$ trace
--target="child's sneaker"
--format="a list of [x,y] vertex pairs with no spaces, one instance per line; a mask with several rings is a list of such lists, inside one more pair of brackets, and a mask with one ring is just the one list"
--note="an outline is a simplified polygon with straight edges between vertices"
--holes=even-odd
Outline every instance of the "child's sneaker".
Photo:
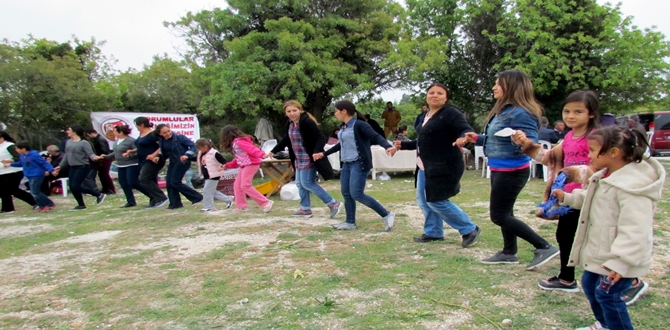
[[234,202],[231,201],[227,202],[226,207],[226,209],[230,209],[232,207],[233,203]]
[[643,295],[648,291],[649,285],[645,282],[639,279],[636,285],[633,285],[622,293],[621,298],[626,304],[628,306],[634,303]]
[[273,206],[274,202],[271,200],[269,200],[263,207],[263,212],[266,213],[270,212]]
[[562,281],[555,275],[547,280],[542,280],[537,283],[539,287],[545,290],[555,290],[574,293],[579,292],[579,289],[575,280],[571,284],[567,284]]
[[604,327],[603,327],[599,321],[596,321],[595,323],[588,327],[584,327],[574,329],[576,330],[594,330],[605,329],[609,329]]
[[310,218],[313,216],[313,212],[310,210],[305,210],[301,209],[297,211],[292,213],[291,216],[296,217]]

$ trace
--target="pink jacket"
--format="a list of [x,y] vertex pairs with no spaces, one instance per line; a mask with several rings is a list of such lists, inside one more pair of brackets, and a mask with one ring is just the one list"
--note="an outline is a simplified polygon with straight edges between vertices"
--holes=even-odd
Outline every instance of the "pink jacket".
[[244,167],[249,165],[253,165],[260,164],[265,153],[258,147],[254,145],[252,141],[250,135],[245,137],[237,138],[233,140],[232,146],[232,150],[234,154],[235,158],[226,164],[226,168],[233,168]]

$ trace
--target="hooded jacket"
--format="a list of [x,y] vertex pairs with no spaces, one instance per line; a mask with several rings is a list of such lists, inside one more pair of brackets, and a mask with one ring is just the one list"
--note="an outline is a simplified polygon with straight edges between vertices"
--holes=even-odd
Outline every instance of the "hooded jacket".
[[570,194],[566,192],[563,204],[581,210],[577,231],[568,266],[581,265],[585,270],[602,275],[608,275],[612,269],[626,278],[642,277],[649,273],[652,260],[653,234],[653,220],[656,204],[660,198],[666,175],[664,168],[656,159],[648,158],[639,163],[630,163],[605,178],[606,170],[597,171],[590,179],[586,190],[576,189]]
[[257,165],[261,163],[265,153],[258,147],[253,144],[250,136],[245,136],[236,138],[233,140],[232,151],[235,157],[230,162],[226,163],[226,168],[230,169],[233,168],[239,168],[251,165]]
[[12,167],[23,167],[24,176],[27,178],[35,178],[44,177],[46,172],[53,172],[54,170],[53,166],[42,157],[38,152],[34,150],[30,150],[25,154],[20,154],[20,160],[16,162],[11,163]]

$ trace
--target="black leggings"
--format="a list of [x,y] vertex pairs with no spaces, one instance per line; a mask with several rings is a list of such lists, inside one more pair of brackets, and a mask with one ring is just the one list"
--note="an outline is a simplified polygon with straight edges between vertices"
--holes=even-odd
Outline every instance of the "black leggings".
[[546,248],[551,245],[526,224],[514,217],[513,210],[517,197],[527,182],[530,172],[529,168],[507,172],[491,171],[490,217],[493,223],[501,227],[504,246],[502,251],[506,254],[516,254],[518,249],[517,244],[517,237],[524,239],[538,249]]
[[37,205],[32,195],[28,192],[19,188],[21,182],[23,178],[23,171],[11,173],[0,175],[0,197],[2,200],[2,212],[10,212],[15,211],[13,200],[13,196],[23,201],[32,206]]
[[558,276],[560,279],[569,282],[573,282],[575,279],[575,267],[567,267],[569,260],[571,250],[577,230],[580,213],[579,210],[572,209],[567,214],[560,217],[556,231],[556,238],[560,251],[560,272]]

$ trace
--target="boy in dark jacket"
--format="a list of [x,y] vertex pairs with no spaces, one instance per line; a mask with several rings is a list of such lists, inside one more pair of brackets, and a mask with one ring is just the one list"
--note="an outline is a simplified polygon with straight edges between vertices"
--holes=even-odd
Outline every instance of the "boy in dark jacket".
[[54,170],[53,166],[49,163],[35,150],[31,150],[30,145],[27,141],[20,141],[16,143],[16,150],[20,155],[20,160],[16,162],[12,162],[11,160],[3,160],[3,164],[8,164],[13,167],[23,167],[24,176],[29,180],[30,193],[36,201],[38,207],[37,212],[47,212],[56,207],[55,204],[43,193],[41,191],[40,187],[46,175],[53,175]]

